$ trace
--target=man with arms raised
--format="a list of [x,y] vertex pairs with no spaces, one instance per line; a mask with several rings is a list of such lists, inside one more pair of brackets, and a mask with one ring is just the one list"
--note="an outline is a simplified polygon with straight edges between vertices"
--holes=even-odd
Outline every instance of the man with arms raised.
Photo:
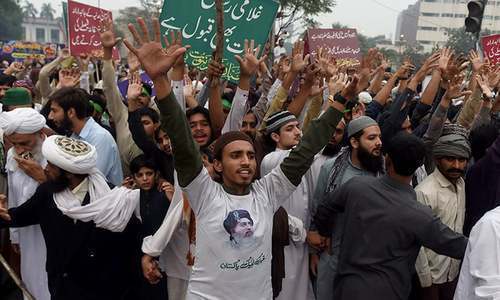
[[[250,136],[240,132],[228,132],[216,142],[214,168],[222,174],[223,185],[213,182],[203,165],[188,124],[181,109],[175,100],[170,86],[164,75],[171,68],[177,57],[185,52],[186,48],[171,47],[165,51],[160,44],[159,20],[154,20],[155,35],[154,41],[150,41],[145,23],[142,18],[137,18],[143,33],[141,37],[130,23],[129,28],[139,46],[135,48],[126,40],[127,47],[136,54],[147,73],[153,79],[158,97],[158,105],[162,117],[162,125],[171,136],[176,166],[180,185],[188,195],[189,201],[197,219],[197,248],[204,251],[198,251],[189,284],[187,299],[272,299],[271,276],[271,243],[273,214],[279,207],[293,192],[300,183],[303,175],[308,169],[315,154],[325,146],[342,117],[343,104],[334,101],[321,119],[311,123],[311,129],[304,137],[302,141],[290,154],[281,165],[260,180],[253,182],[253,178],[256,171],[255,151]],[[239,214],[233,218],[248,215],[251,219],[251,241],[241,245],[233,243],[223,224],[230,214]],[[245,55],[254,55],[254,49],[249,49]],[[151,270],[150,280],[154,280],[155,271]],[[142,261],[146,266],[150,261]]]

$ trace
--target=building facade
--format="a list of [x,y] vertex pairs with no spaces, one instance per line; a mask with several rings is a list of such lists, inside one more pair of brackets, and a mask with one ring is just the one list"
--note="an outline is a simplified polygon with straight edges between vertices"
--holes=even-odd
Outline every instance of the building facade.
[[39,18],[25,17],[22,22],[23,32],[23,40],[26,41],[44,43],[65,43],[64,33],[63,33],[60,19],[54,19],[52,20],[43,18]]
[[[448,39],[447,30],[450,29],[464,28],[465,20],[468,14],[467,4],[469,0],[419,0],[415,4],[408,7],[408,9],[400,13],[397,24],[395,42],[399,41],[401,35],[404,35],[404,42],[411,42],[413,39],[423,46],[425,52],[430,52],[433,48],[437,46],[441,47],[445,45]],[[482,29],[488,29],[495,33],[500,33],[500,1],[489,0],[487,4],[483,20]],[[418,18],[415,25],[415,17]]]
[[408,6],[408,8],[402,11],[398,16],[395,36],[394,39],[394,43],[403,42],[410,44],[416,44],[418,22],[420,10],[420,2],[416,3]]

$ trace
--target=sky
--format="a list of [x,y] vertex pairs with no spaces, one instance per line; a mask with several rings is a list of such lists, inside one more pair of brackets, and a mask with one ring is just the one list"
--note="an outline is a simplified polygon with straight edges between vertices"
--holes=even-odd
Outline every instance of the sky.
[[[320,15],[317,19],[320,23],[322,28],[329,28],[331,24],[337,22],[357,28],[359,32],[365,35],[370,36],[384,35],[391,38],[394,35],[398,13],[407,7],[408,5],[416,2],[416,0],[337,0],[337,6],[333,8],[333,13]],[[124,7],[140,5],[138,0],[101,0],[100,3],[102,8],[113,10],[117,10]],[[97,6],[100,0],[77,0],[80,2]],[[46,2],[57,3],[49,0],[31,0],[39,9],[41,4]],[[61,9],[61,4],[55,5],[53,4],[59,13]]]

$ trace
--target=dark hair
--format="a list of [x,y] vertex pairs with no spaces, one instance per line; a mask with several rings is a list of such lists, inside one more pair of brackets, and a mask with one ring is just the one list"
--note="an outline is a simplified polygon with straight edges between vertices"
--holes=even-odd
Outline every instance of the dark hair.
[[496,139],[499,133],[495,126],[489,124],[485,124],[476,128],[471,131],[469,136],[469,140],[471,144],[472,156],[476,162],[482,158],[486,153],[486,151],[492,144]]
[[253,226],[254,222],[250,215],[249,211],[239,209],[241,210],[235,210],[230,212],[226,218],[223,223],[223,225],[226,231],[230,234],[230,239],[232,240],[233,239],[232,235],[232,231],[236,226],[239,220],[243,218],[248,218]]
[[197,114],[202,114],[207,120],[211,128],[212,128],[210,119],[210,115],[209,110],[205,108],[200,106],[197,106],[193,108],[186,111],[186,116],[188,120],[194,115]]
[[[361,137],[364,133],[365,130],[363,129],[358,132],[354,134],[349,138],[348,139],[348,146],[351,151],[353,148],[352,144],[350,143],[350,139],[353,138],[354,138],[358,141],[360,141]],[[347,130],[345,130],[345,134],[347,134]]]
[[423,165],[426,151],[425,150],[425,146],[422,140],[414,135],[404,132],[400,132],[395,135],[387,146],[386,151],[392,162],[395,171],[398,175],[405,176],[412,176],[419,167]]
[[63,108],[64,112],[69,111],[72,107],[75,111],[76,115],[79,119],[83,119],[91,115],[92,110],[89,103],[90,96],[85,90],[78,88],[65,87],[55,91],[52,95],[49,96],[49,101],[52,101],[52,103],[56,103]]
[[152,159],[148,159],[143,153],[135,158],[130,162],[130,170],[133,175],[137,174],[140,170],[141,168],[145,167],[153,170],[156,172],[159,170],[157,166],[153,160]]
[[4,85],[7,86],[12,87],[12,86],[17,79],[16,77],[3,74],[0,74],[0,85]]
[[155,123],[159,123],[160,119],[159,118],[159,114],[154,109],[147,107],[143,107],[138,110],[138,113],[142,119],[143,115],[144,116],[150,117],[154,124]]

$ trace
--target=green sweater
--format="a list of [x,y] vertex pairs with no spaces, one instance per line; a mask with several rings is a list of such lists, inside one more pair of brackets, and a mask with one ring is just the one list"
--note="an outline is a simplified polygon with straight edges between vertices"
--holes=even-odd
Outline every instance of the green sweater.
[[[171,140],[175,162],[175,168],[177,172],[179,183],[181,187],[186,187],[198,176],[201,171],[203,166],[200,153],[197,145],[193,139],[189,125],[184,113],[178,104],[173,93],[163,99],[157,100],[157,104],[160,111],[162,129],[167,132]],[[312,121],[309,127],[298,146],[293,149],[289,155],[280,166],[283,172],[290,182],[297,186],[301,183],[302,177],[310,167],[316,154],[328,143],[337,125],[343,117],[343,113],[330,107],[320,118]]]

